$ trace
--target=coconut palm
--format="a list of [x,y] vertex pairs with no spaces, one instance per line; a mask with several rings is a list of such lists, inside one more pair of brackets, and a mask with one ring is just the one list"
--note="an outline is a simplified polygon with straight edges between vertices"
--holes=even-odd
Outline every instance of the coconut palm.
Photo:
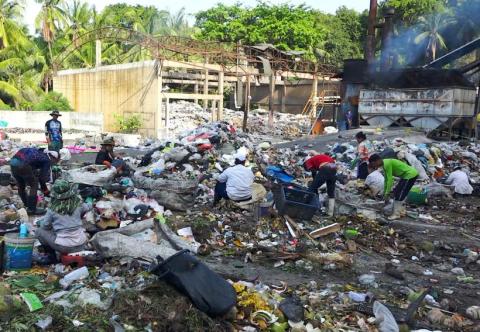
[[16,22],[20,22],[21,17],[23,10],[23,2],[19,1],[11,0],[0,0],[0,49],[5,48],[14,43],[19,44],[24,44],[27,42],[27,38],[22,26],[21,26]]
[[53,60],[52,45],[55,39],[55,36],[58,30],[66,26],[66,17],[65,12],[62,7],[63,7],[63,0],[36,0],[36,2],[42,4],[41,9],[35,20],[35,25],[37,30],[41,31],[42,36],[44,40],[47,44],[50,58],[50,62]]
[[454,22],[451,16],[446,12],[439,12],[424,17],[420,17],[418,21],[418,27],[422,32],[418,35],[416,37],[413,41],[417,44],[426,43],[426,58],[431,60],[435,60],[437,55],[437,51],[443,49],[447,49],[447,44],[446,46],[445,40],[441,34],[441,31],[449,25]]

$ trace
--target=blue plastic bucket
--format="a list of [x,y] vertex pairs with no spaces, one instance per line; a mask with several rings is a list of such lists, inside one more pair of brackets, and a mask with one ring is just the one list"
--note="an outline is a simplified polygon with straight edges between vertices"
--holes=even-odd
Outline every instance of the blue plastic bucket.
[[27,270],[31,268],[32,264],[32,260],[33,246],[36,239],[33,237],[20,238],[18,233],[7,233],[4,238],[5,244],[5,269],[8,270],[18,271]]

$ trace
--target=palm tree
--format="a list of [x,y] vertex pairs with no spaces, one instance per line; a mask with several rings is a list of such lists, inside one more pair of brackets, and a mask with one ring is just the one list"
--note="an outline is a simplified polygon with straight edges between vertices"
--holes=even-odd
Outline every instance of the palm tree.
[[87,3],[76,0],[72,1],[74,2],[69,2],[65,3],[64,10],[66,21],[68,23],[68,27],[67,34],[70,35],[72,41],[77,48],[79,46],[77,42],[79,36],[88,31],[92,28],[92,23],[93,11],[91,7],[89,7]]
[[8,47],[0,51],[0,92],[3,97],[2,102],[6,103],[10,101],[15,108],[35,102],[42,93],[40,86],[46,69],[48,68],[42,53],[34,43],[30,43],[27,47],[22,49],[18,48]]
[[437,55],[437,51],[441,49],[447,49],[447,46],[443,37],[441,34],[441,30],[445,28],[453,22],[452,17],[446,12],[438,12],[425,17],[420,17],[418,21],[418,26],[423,32],[416,36],[414,40],[416,44],[426,43],[426,58],[431,60],[435,60]]
[[43,39],[47,44],[51,63],[53,61],[52,46],[55,39],[55,35],[58,30],[66,25],[65,13],[63,9],[63,0],[36,0],[36,2],[42,4],[42,7],[35,21],[35,25],[38,30],[41,31]]
[[0,49],[6,48],[13,43],[20,44],[24,44],[27,42],[27,38],[22,28],[18,23],[21,19],[23,8],[22,6],[23,2],[12,0],[0,0]]

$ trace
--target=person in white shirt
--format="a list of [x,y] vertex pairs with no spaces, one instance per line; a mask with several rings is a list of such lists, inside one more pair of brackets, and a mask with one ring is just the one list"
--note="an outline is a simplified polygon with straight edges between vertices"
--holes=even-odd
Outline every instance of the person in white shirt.
[[465,195],[471,195],[473,191],[473,187],[470,184],[469,176],[468,176],[466,172],[461,169],[461,167],[457,167],[454,172],[451,173],[445,182],[445,184],[454,186],[455,192],[456,194]]
[[215,187],[214,200],[213,204],[214,206],[222,199],[229,199],[237,202],[250,200],[252,196],[252,185],[254,181],[254,174],[250,168],[245,167],[246,155],[238,152],[235,156],[235,166],[229,168],[219,175],[217,179],[218,181]]

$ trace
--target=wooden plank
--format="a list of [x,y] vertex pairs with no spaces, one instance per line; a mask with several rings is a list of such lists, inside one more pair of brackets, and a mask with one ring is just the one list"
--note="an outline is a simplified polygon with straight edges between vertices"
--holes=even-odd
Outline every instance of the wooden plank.
[[211,94],[207,95],[201,94],[181,93],[162,93],[162,94],[164,98],[177,99],[182,99],[193,100],[197,99],[208,100],[220,100],[224,97],[223,96],[216,94]]
[[315,239],[320,237],[325,236],[332,233],[340,231],[341,227],[341,225],[337,223],[336,223],[329,225],[310,232],[310,236]]
[[284,217],[290,225],[291,225],[296,229],[298,234],[301,234],[305,236],[309,239],[316,245],[318,244],[317,241],[306,232],[290,217],[286,215],[284,215]]

